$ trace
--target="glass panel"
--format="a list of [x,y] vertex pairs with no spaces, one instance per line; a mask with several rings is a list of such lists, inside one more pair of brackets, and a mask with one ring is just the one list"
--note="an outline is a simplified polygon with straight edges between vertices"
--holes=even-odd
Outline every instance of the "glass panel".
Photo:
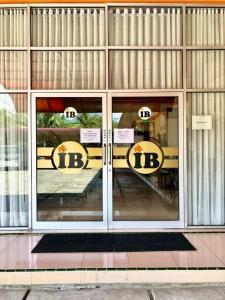
[[188,95],[187,110],[187,131],[188,153],[188,225],[225,225],[225,212],[224,208],[225,192],[225,93],[193,93]]
[[32,88],[35,89],[105,89],[105,53],[101,51],[40,51],[42,52],[34,51],[32,53]]
[[177,46],[182,45],[182,8],[147,8],[110,8],[109,13],[109,44],[113,46]]
[[137,50],[121,51],[110,51],[109,56],[109,73],[110,87],[113,89],[177,89],[182,88],[182,52],[178,51],[149,51]]
[[0,11],[0,46],[26,46],[27,44],[27,10],[22,8],[11,9],[7,8],[1,8]]
[[113,133],[113,220],[118,221],[138,220],[141,221],[157,221],[161,220],[166,221],[179,220],[179,192],[178,147],[178,102],[177,98],[171,97],[127,97],[125,98],[115,97],[112,103]]
[[102,174],[102,139],[101,135],[102,123],[102,98],[84,98],[74,97],[72,98],[37,98],[37,211],[38,221],[100,221],[103,219],[102,206],[102,187],[103,183]]
[[225,8],[188,8],[186,11],[187,24],[186,27],[186,36],[188,46],[209,46],[218,45],[225,46],[225,34],[224,30],[225,20]]
[[27,81],[27,52],[23,51],[0,51],[0,90],[9,89],[27,89],[28,84]]
[[28,181],[29,177],[28,170],[28,120],[27,95],[23,94],[0,94],[0,226],[3,227],[28,226]]
[[225,88],[225,74],[224,70],[225,54],[225,50],[207,50],[203,51],[187,51],[187,84],[188,88],[203,88],[201,89],[208,88]]
[[31,10],[32,16],[32,46],[61,46],[65,47],[78,46],[105,46],[105,17],[103,8],[34,8]]

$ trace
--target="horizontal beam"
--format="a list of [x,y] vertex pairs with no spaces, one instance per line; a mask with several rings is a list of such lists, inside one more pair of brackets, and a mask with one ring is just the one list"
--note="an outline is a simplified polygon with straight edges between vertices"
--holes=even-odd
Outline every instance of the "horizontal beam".
[[206,4],[210,4],[214,5],[219,4],[225,4],[225,0],[206,0],[208,1],[202,0],[151,0],[121,0],[110,0],[112,1],[101,0],[95,1],[97,0],[87,0],[89,1],[81,0],[31,0],[0,0],[0,5],[3,4],[40,4],[57,3],[61,4],[65,3],[66,4],[70,3],[73,4],[80,4],[85,3],[85,5],[90,4],[100,4],[105,3],[103,4],[112,3],[121,3],[148,4],[156,4],[157,6],[160,4],[198,4],[202,5]]

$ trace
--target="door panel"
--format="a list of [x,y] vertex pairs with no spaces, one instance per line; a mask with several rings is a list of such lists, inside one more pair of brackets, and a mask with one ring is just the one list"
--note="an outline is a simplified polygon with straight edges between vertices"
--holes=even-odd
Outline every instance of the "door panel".
[[103,148],[103,144],[106,145],[106,141],[103,132],[106,132],[105,125],[105,107],[103,107],[103,95],[95,96],[95,97],[83,94],[79,95],[75,94],[69,97],[54,95],[49,96],[39,96],[35,97],[36,109],[36,152],[37,156],[36,165],[36,205],[35,226],[38,228],[67,228],[104,227],[106,222],[106,205],[104,200],[106,192],[106,183],[103,181],[106,176],[106,162],[103,166],[103,159],[106,160],[105,156],[102,160]]
[[32,97],[34,114],[33,131],[37,133],[33,138],[32,150],[36,155],[33,161],[33,174],[35,174],[33,182],[33,228],[38,229],[68,229],[147,228],[184,228],[183,197],[183,123],[182,94],[178,93],[147,95],[143,93],[133,93],[109,94],[107,101],[105,93],[73,93],[69,94],[51,93],[34,93]]
[[179,160],[180,149],[182,141],[179,135],[180,103],[179,96],[145,96],[132,94],[129,96],[118,96],[111,94],[111,106],[108,115],[110,122],[112,132],[111,137],[113,162],[109,172],[111,183],[109,194],[110,203],[109,206],[109,219],[110,227],[114,228],[171,227],[183,227],[183,209],[182,200],[179,195],[182,188],[179,183],[182,173],[179,169],[181,164]]

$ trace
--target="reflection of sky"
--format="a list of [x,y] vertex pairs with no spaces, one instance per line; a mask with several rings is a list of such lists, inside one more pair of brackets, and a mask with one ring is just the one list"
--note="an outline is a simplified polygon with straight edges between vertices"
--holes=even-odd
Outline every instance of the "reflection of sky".
[[8,94],[0,94],[0,110],[6,110],[7,112],[15,114],[16,112],[16,111],[13,100],[12,99]]
[[118,122],[119,122],[122,115],[122,113],[113,113],[113,117],[112,115],[113,121]]

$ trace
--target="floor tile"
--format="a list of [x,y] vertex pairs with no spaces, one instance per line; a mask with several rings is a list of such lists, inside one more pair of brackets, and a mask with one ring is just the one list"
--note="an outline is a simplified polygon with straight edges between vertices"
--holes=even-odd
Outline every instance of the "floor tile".
[[198,234],[199,239],[210,249],[221,248],[225,249],[225,233],[210,233],[208,234]]
[[159,267],[176,267],[176,264],[173,258],[169,252],[165,252],[159,251],[161,252],[128,252],[128,255],[129,267],[154,267],[152,268]]
[[7,247],[8,247],[11,242],[16,239],[16,235],[1,235],[0,238],[0,252],[6,248]]
[[202,248],[197,250],[198,251],[174,251],[170,253],[173,257],[178,267],[224,267],[224,265],[222,261],[218,259],[218,257],[211,252],[208,248],[203,246]]
[[127,268],[128,264],[128,256],[127,252],[122,252],[124,253],[118,252],[114,253],[109,253],[108,256],[108,267],[111,268]]
[[107,253],[85,253],[84,255],[84,259],[82,265],[83,268],[105,268],[109,267],[109,254]]
[[29,269],[33,267],[34,263],[35,256],[33,256],[30,252],[26,250],[26,251],[11,250],[5,249],[7,250],[2,251],[0,255],[0,269]]
[[41,254],[37,254],[36,263],[34,267],[37,268],[43,269],[54,268],[81,268],[84,256],[84,253],[47,253],[43,253]]

